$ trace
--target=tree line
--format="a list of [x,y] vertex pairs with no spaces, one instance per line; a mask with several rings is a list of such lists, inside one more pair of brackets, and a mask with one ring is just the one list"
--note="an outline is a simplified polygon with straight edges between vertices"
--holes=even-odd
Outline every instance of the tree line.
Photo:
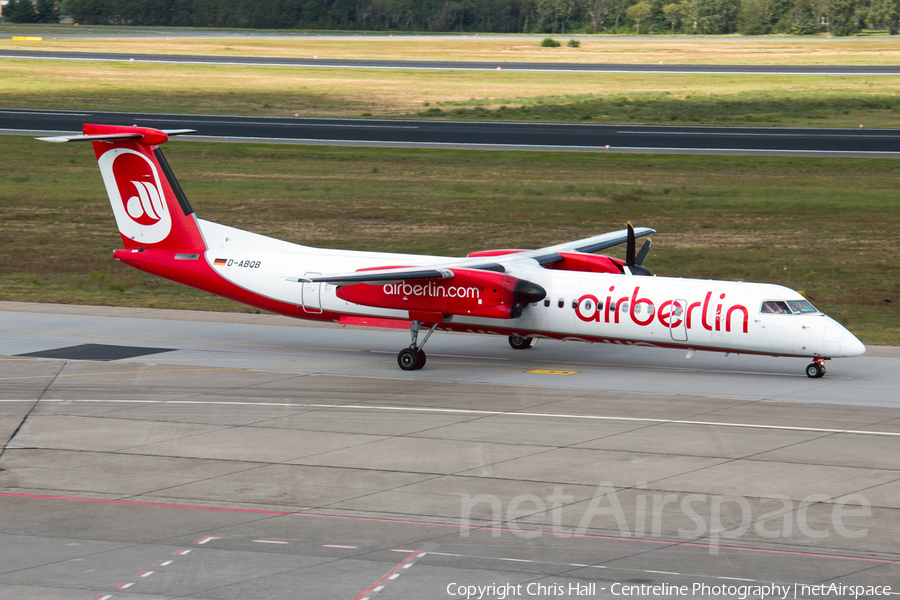
[[805,35],[826,32],[841,36],[851,35],[863,29],[882,29],[896,35],[900,26],[900,0],[60,0],[10,0],[2,15],[15,22],[57,22],[60,15],[70,15],[77,23],[158,26],[396,31],[575,34],[580,33],[665,33],[758,35],[774,33]]

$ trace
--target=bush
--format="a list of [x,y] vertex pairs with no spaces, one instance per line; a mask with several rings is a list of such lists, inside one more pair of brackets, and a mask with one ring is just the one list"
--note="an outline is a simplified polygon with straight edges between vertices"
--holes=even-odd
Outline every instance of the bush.
[[576,48],[580,47],[580,40],[570,39],[568,43],[567,44],[568,47]]
[[543,47],[560,47],[561,43],[549,37],[544,39],[541,43],[542,48]]

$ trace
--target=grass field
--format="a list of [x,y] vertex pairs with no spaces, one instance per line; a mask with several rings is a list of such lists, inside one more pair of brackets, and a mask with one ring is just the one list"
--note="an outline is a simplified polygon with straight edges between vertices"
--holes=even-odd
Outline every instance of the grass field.
[[611,123],[639,123],[680,122],[694,124],[835,127],[900,127],[900,77],[830,77],[751,75],[660,75],[427,71],[386,71],[166,65],[0,60],[0,107],[288,116],[401,117]]
[[[53,28],[41,28],[42,41],[12,41],[12,35],[27,35],[35,28],[5,24],[1,29],[0,49],[26,48],[83,51],[248,56],[277,56],[311,58],[363,58],[397,60],[455,60],[513,62],[646,63],[686,64],[885,65],[900,64],[900,45],[891,37],[843,38],[775,36],[765,37],[706,37],[696,36],[627,38],[599,35],[565,35],[552,37],[564,42],[573,38],[581,41],[580,48],[542,48],[539,43],[546,35],[420,35],[405,34],[368,36],[364,34],[322,35],[297,35],[294,31],[275,38],[251,39],[246,32],[235,31],[230,39],[226,34],[220,39],[186,39],[177,37],[166,39],[163,34],[157,39],[122,39],[123,28],[83,28],[84,38],[53,38]],[[59,30],[71,34],[74,28],[67,27]]]
[[[660,275],[775,282],[806,291],[813,303],[841,321],[867,343],[900,344],[900,260],[900,202],[895,191],[900,162],[885,160],[491,152],[344,148],[171,142],[166,152],[199,217],[303,244],[330,247],[459,255],[478,249],[542,246],[622,227],[626,220],[659,230],[646,265]],[[111,251],[121,245],[93,154],[88,147],[44,144],[25,138],[0,136],[0,255],[0,299],[29,301],[246,311],[240,306],[152,277],[113,261]]]

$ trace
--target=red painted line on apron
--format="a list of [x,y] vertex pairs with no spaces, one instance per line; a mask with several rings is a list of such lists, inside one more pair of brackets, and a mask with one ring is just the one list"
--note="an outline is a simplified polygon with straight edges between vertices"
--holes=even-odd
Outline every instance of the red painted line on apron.
[[426,553],[419,551],[412,551],[414,552],[407,557],[379,579],[357,595],[353,600],[363,600],[369,592],[379,591],[384,588],[384,583],[406,566],[410,566],[411,563]]
[[[0,492],[0,496],[102,503],[178,508],[281,515],[287,516],[310,517],[344,520],[418,525],[459,529],[463,529],[461,525],[434,522],[331,515],[277,511],[172,504],[53,496],[10,493]],[[719,545],[718,549],[745,552],[787,555],[886,564],[900,564],[900,561],[861,557],[767,549],[727,546]],[[570,534],[558,535],[550,532],[534,531],[542,536],[565,537],[630,542],[639,542],[659,545],[708,548],[709,544],[699,543],[683,543],[675,541],[585,534]],[[521,529],[514,530],[509,528],[493,528],[489,526],[469,526],[464,529],[481,531],[520,532]],[[189,552],[189,550],[176,552],[176,554]]]

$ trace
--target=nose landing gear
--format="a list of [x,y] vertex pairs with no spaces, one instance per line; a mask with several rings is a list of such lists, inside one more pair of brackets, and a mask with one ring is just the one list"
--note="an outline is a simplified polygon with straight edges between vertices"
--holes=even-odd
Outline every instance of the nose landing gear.
[[413,320],[410,328],[411,342],[409,347],[402,350],[398,353],[397,361],[399,366],[402,370],[408,371],[421,369],[426,364],[426,356],[422,348],[436,328],[439,323],[434,323],[429,330],[420,344],[417,343],[418,335],[421,325],[421,321]]
[[824,359],[820,359],[810,364],[806,368],[806,375],[810,378],[819,378],[823,377],[826,373],[826,369],[824,363]]

